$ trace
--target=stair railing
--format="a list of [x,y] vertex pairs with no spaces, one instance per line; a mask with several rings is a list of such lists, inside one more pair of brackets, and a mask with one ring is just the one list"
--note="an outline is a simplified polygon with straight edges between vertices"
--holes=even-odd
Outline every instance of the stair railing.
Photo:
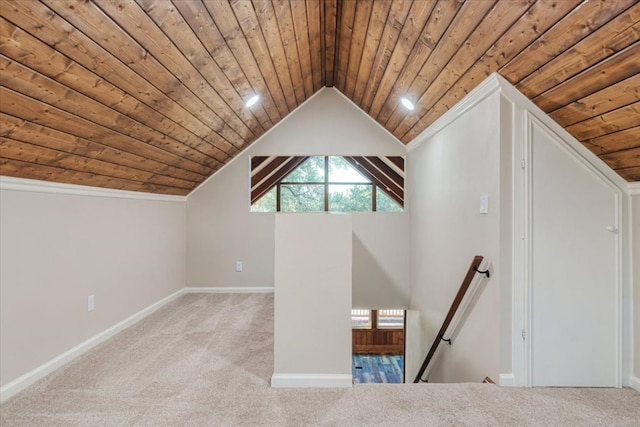
[[445,341],[451,344],[451,339],[444,339],[444,336],[464,298],[473,280],[475,274],[478,273],[486,275],[486,277],[490,277],[490,273],[488,269],[484,271],[480,271],[479,268],[483,260],[483,256],[475,256],[454,299],[449,310],[437,335],[434,340],[432,345],[418,373],[415,378],[414,383],[420,382],[424,373],[435,354],[441,341]]

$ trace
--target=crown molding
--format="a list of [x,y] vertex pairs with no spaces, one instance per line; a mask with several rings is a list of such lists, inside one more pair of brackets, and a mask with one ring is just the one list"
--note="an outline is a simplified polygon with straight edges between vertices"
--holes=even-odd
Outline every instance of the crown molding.
[[411,151],[455,121],[461,116],[493,94],[497,92],[504,98],[518,107],[527,111],[543,123],[558,136],[581,158],[592,165],[612,183],[622,191],[629,193],[639,191],[638,187],[632,186],[570,134],[505,79],[497,73],[493,73],[488,77],[460,101],[426,129],[407,145],[407,152]]
[[53,182],[4,176],[0,176],[0,189],[5,190],[42,193],[71,195],[95,197],[144,200],[182,202],[186,202],[186,196],[179,196],[130,191],[104,188]]
[[502,89],[502,84],[497,73],[493,73],[469,93],[460,101],[410,142],[406,146],[408,152],[412,151],[428,139],[452,123],[468,111],[483,101],[497,91]]
[[627,186],[628,193],[631,195],[640,195],[640,182],[629,182]]

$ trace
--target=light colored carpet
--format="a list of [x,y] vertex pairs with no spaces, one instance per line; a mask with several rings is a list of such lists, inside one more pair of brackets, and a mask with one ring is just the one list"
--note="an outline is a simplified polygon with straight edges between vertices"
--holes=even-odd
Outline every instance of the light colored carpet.
[[640,393],[625,389],[509,389],[487,384],[384,384],[356,385],[350,389],[270,389],[269,382],[273,369],[273,294],[190,294],[181,297],[150,316],[40,381],[0,406],[0,425],[6,426],[282,426],[330,425],[335,426],[448,426],[457,425],[528,426],[640,426]]

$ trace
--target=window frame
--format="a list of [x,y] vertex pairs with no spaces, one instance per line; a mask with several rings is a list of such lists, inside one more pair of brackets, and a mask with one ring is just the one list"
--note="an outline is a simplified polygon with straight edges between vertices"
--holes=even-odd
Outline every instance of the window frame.
[[[368,330],[372,329],[374,325],[373,318],[373,310],[367,309],[352,309],[351,312],[352,321],[351,323],[352,329],[364,330]],[[362,317],[366,316],[368,319],[368,323],[364,325],[354,325],[354,316]],[[355,313],[358,312],[366,312],[369,314],[361,313]]]
[[[406,313],[406,311],[401,309],[380,309],[376,311],[375,319],[376,323],[376,329],[380,329],[389,330],[404,328]],[[397,323],[388,325],[383,324],[380,322],[381,318],[388,317],[392,316],[386,316],[380,313],[385,311],[398,312],[402,312],[395,315],[402,315],[402,326],[397,326]]]
[[[323,211],[308,211],[311,212],[340,212],[331,210],[329,193],[330,195],[329,186],[335,185],[367,186],[371,188],[370,195],[370,210],[354,211],[347,212],[378,212],[377,205],[378,191],[382,191],[388,198],[396,203],[400,207],[400,212],[404,212],[404,203],[400,203],[396,200],[390,194],[386,194],[384,189],[383,189],[358,167],[353,164],[344,156],[333,156],[325,155],[323,156],[309,156],[299,163],[287,173],[287,176],[312,157],[323,157],[324,163],[324,176],[322,181],[308,182],[301,182],[287,181],[286,176],[275,184],[272,188],[276,187],[276,208],[275,212],[282,212],[282,208],[281,204],[282,198],[282,186],[324,186],[323,207]],[[331,181],[329,177],[329,157],[340,157],[357,172],[367,180],[367,182],[335,181]]]
[[[406,326],[406,309],[352,309],[352,329],[357,330],[405,330]],[[380,325],[379,318],[380,320],[379,312],[382,311],[387,311],[385,310],[402,311],[402,326],[392,325],[388,326],[384,325]],[[364,316],[364,313],[353,313],[357,311],[368,311],[368,315],[369,321],[367,325],[355,326],[353,320],[355,316]]]

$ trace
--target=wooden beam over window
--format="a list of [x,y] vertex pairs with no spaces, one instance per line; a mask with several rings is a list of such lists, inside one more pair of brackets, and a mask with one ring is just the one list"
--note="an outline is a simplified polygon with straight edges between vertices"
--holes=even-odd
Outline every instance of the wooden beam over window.
[[380,158],[370,156],[366,157],[360,156],[344,156],[344,159],[352,165],[357,170],[374,183],[390,197],[403,207],[404,205],[404,178],[397,173]]
[[251,203],[253,204],[298,166],[310,157],[308,156],[294,156],[290,157],[278,156],[272,158],[272,160],[262,168],[254,173],[252,169],[251,184]]

